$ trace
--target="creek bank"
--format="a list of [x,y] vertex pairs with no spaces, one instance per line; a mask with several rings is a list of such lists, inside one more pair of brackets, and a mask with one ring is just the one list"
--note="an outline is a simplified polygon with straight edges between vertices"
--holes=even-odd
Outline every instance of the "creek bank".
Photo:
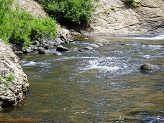
[[23,71],[20,65],[20,61],[19,57],[16,56],[13,52],[13,51],[10,46],[5,43],[4,42],[4,41],[0,39],[0,75],[0,107],[3,107],[15,105],[19,102],[23,100],[24,96],[24,93],[27,92],[29,85],[26,74]]
[[100,0],[99,2],[95,3],[97,6],[92,20],[90,25],[89,34],[87,31],[81,32],[87,35],[113,35],[122,36],[129,35],[138,36],[143,35],[154,36],[163,33],[164,27],[164,5],[164,1],[162,0],[137,0],[139,3],[139,7],[135,8],[129,8],[125,5],[123,1],[119,0]]
[[[90,23],[86,29],[84,26],[78,27],[74,27],[72,28],[76,30],[70,30],[72,29],[67,30],[72,36],[83,35],[101,35],[106,36],[104,35],[110,36],[108,35],[125,36],[146,36],[156,36],[159,34],[163,33],[164,27],[164,5],[163,7],[164,1],[162,0],[137,0],[139,3],[139,7],[135,8],[131,8],[127,7],[123,1],[124,0],[100,0],[96,2],[95,1],[96,8],[94,14],[93,12],[93,17],[90,21]],[[14,0],[19,3],[20,7],[32,14],[32,15],[42,17],[44,17],[48,14],[43,10],[42,6],[33,0],[25,0],[27,1],[19,0]],[[58,31],[62,30],[66,30],[67,29],[63,28],[59,23],[57,29]]]
[[73,42],[73,40],[69,38],[68,38],[65,36],[61,35],[59,38],[47,40],[37,41],[39,40],[32,41],[31,45],[30,46],[22,47],[24,46],[20,43],[14,44],[12,44],[12,48],[14,52],[18,55],[27,54],[27,53],[42,54],[58,54],[56,55],[61,54],[57,51],[68,51],[68,48],[67,48],[62,45],[68,43]]

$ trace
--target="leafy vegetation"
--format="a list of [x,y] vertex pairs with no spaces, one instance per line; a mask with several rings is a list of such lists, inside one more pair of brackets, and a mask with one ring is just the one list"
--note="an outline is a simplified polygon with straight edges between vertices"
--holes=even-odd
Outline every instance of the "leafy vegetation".
[[67,25],[71,23],[78,24],[84,23],[88,23],[91,18],[95,7],[93,3],[94,0],[35,0],[38,2],[43,4],[44,8],[49,14],[52,17],[60,23],[65,23]]
[[54,20],[48,17],[43,18],[39,18],[35,17],[28,13],[24,11],[19,9],[19,7],[15,8],[18,10],[12,10],[11,7],[13,0],[0,0],[0,33],[0,38],[7,42],[14,43],[20,42],[24,44],[26,46],[30,44],[31,42],[31,40],[35,40],[35,39],[39,40],[45,37],[51,37],[56,35],[56,24]]
[[137,0],[124,0],[125,4],[127,4],[129,7],[134,8],[138,7],[139,6],[139,2],[138,4]]
[[12,74],[10,73],[6,75],[6,80],[9,81],[13,81],[15,78],[16,77]]
[[11,82],[15,80],[15,75],[11,73],[9,73],[4,76],[0,75],[0,83],[4,84],[6,87],[9,87]]

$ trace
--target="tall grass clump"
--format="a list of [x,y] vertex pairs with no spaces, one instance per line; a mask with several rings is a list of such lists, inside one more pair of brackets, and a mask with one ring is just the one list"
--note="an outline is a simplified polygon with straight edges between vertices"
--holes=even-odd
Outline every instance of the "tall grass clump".
[[92,16],[93,11],[94,11],[95,6],[92,2],[96,0],[35,0],[38,2],[43,4],[44,8],[50,16],[57,20],[58,22],[63,24],[65,23],[67,25],[73,23],[71,24],[75,24],[88,23]]
[[19,7],[17,7],[14,11],[11,7],[13,0],[0,0],[0,38],[7,42],[12,43],[18,43],[18,42],[23,44],[26,46],[30,44],[32,40],[36,40],[34,39],[40,40],[45,37],[51,37],[56,35],[56,24],[54,20],[48,17],[42,18],[35,17],[33,16],[29,13],[23,10],[19,9]]

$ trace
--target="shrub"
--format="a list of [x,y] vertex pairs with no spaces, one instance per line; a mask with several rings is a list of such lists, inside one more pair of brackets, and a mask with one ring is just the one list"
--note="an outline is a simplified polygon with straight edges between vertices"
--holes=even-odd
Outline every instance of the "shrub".
[[124,1],[129,7],[134,8],[138,7],[139,5],[139,3],[135,0],[124,0]]
[[83,23],[87,23],[90,19],[92,16],[92,11],[93,13],[95,6],[94,8],[93,0],[43,0],[36,0],[44,5],[44,9],[48,12],[50,16],[54,18],[60,23],[65,23],[63,22],[70,23],[79,24]]
[[30,44],[31,42],[31,40],[38,39],[36,40],[40,40],[45,37],[51,37],[56,35],[56,24],[54,20],[48,17],[42,18],[38,18],[33,16],[25,11],[21,10],[18,7],[16,11],[11,9],[11,7],[13,0],[1,0],[0,3],[0,8],[3,8],[1,9],[0,10],[0,38],[1,38],[7,42],[14,43],[20,42],[24,44],[25,46]]

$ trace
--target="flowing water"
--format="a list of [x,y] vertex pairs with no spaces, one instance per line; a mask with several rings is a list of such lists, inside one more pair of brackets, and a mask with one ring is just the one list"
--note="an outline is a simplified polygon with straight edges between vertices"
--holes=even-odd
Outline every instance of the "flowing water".
[[[65,45],[71,49],[69,52],[65,52],[61,55],[23,55],[22,64],[24,71],[27,75],[30,83],[30,88],[24,101],[13,108],[6,109],[0,113],[0,116],[6,118],[27,118],[42,119],[44,123],[120,123],[124,122],[131,123],[139,123],[141,118],[148,116],[164,116],[164,39],[162,38],[155,39],[149,38],[132,38],[100,37],[92,37],[82,41],[80,39],[72,43]],[[110,43],[90,51],[86,51],[80,52],[74,50],[78,47],[83,47],[90,44],[93,44],[95,39],[99,39],[100,38],[106,38]],[[146,62],[157,65],[160,69],[154,72],[142,72],[139,68],[141,64]]]

